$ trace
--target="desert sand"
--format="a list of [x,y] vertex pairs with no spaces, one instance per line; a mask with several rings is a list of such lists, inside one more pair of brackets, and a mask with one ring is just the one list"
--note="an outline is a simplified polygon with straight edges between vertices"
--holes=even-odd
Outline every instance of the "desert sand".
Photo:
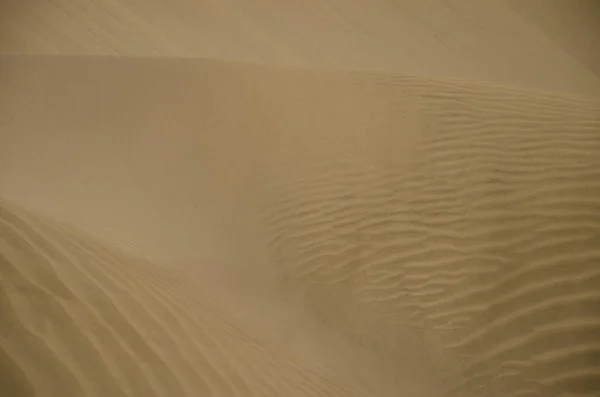
[[493,1],[479,7],[465,1],[387,2],[252,2],[116,2],[30,1],[6,3],[0,31],[0,366],[0,396],[366,396],[464,397],[495,396],[599,396],[600,392],[600,66],[584,37],[594,31],[592,2],[576,2],[586,13],[561,3]]

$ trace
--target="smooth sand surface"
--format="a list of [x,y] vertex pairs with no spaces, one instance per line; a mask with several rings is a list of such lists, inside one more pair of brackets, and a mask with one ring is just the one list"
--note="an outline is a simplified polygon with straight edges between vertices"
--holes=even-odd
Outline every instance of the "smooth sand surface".
[[0,27],[0,396],[267,396],[564,397],[600,395],[600,108],[596,58],[585,51],[584,33],[594,31],[588,20],[562,3],[491,1],[485,7],[464,1],[376,2],[366,8],[353,1],[295,2],[295,6],[262,0],[250,7],[245,2],[168,2],[38,0],[2,4],[15,18]]
[[600,7],[595,0],[539,0],[529,1],[507,0],[298,0],[288,1],[266,0],[88,0],[4,0],[0,5],[0,13],[4,12],[0,26],[0,53],[181,57],[195,57],[334,70],[366,70],[456,78],[530,88],[600,96],[600,56],[597,27],[600,23]]

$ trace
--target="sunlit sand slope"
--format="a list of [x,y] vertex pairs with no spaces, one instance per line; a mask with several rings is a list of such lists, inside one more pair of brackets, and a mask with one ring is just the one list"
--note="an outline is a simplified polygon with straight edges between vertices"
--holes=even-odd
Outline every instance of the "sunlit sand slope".
[[[4,57],[2,63],[2,124],[7,132],[2,149],[1,196],[86,229],[92,235],[199,279],[210,280],[237,311],[269,305],[248,292],[257,284],[272,301],[286,301],[292,290],[321,322],[313,331],[334,328],[396,369],[398,376],[425,366],[423,357],[436,357],[441,367],[428,371],[448,382],[435,396],[595,396],[600,385],[600,105],[596,100],[386,74],[328,73],[202,61]],[[256,317],[253,327],[276,339],[277,328]],[[49,339],[48,348],[62,349],[59,339]],[[421,353],[414,353],[414,340],[419,340]],[[15,351],[10,357],[26,357]]]
[[2,302],[0,352],[0,391],[7,396],[208,396],[359,396],[314,373],[243,332],[199,292],[195,284],[166,270],[109,250],[62,227],[47,223],[2,202],[0,209],[0,298]]

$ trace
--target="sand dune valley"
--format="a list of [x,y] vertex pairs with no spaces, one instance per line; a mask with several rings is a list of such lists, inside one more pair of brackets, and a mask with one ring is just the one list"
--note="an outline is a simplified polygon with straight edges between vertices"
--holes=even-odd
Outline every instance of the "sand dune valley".
[[394,0],[299,0],[286,2],[270,0],[7,0],[0,3],[0,397],[296,397],[600,397],[600,2],[593,0]]

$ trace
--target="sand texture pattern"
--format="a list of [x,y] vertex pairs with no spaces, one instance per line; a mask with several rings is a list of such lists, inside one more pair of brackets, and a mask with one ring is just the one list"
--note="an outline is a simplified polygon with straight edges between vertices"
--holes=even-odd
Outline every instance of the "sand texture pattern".
[[0,3],[0,397],[197,397],[600,397],[600,50],[600,4],[592,0],[391,0],[172,0],[8,0]]
[[4,203],[1,208],[2,330],[2,392],[12,396],[191,396],[205,395],[224,396],[301,396],[305,395],[344,396],[356,395],[305,368],[243,333],[235,324],[225,318],[185,279],[173,276],[163,269],[114,253],[71,233],[67,229],[36,219]]
[[[58,395],[56,390],[73,395],[234,395],[595,396],[600,386],[600,100],[377,73],[332,73],[197,60],[4,56],[1,65],[5,136],[2,151],[2,217],[3,365],[18,395]],[[67,109],[73,117],[54,117]]]

